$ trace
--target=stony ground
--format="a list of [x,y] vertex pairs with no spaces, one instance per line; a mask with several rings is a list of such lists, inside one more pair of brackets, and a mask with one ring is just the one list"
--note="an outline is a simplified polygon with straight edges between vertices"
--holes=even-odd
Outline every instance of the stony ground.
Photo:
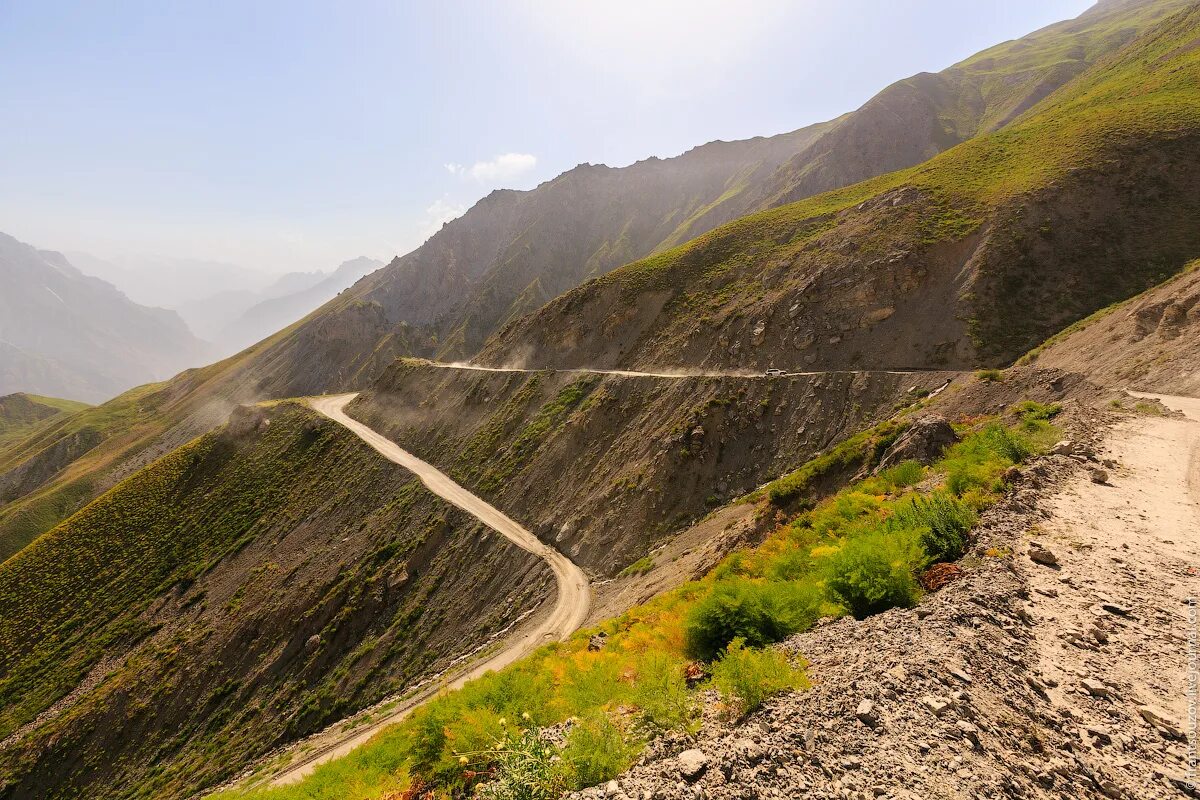
[[839,619],[795,637],[783,646],[809,660],[813,689],[777,699],[736,725],[709,707],[699,736],[658,741],[628,774],[580,796],[647,798],[953,798],[1200,797],[1189,784],[1188,695],[1189,635],[1194,646],[1196,629],[1187,598],[1197,593],[1196,565],[1200,564],[1200,512],[1188,486],[1189,459],[1200,472],[1200,424],[1180,418],[1133,416],[1100,421],[1085,414],[1072,432],[1075,445],[1026,467],[1013,494],[983,517],[978,544],[964,561],[966,575],[910,610],[895,610],[864,621]]

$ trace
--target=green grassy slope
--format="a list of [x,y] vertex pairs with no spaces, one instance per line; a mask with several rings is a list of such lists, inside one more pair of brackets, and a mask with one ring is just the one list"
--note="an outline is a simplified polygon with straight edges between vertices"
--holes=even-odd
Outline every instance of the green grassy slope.
[[[733,552],[709,573],[512,665],[438,698],[343,758],[323,765],[301,783],[284,787],[222,792],[219,800],[369,800],[404,796],[404,786],[436,796],[467,797],[489,782],[483,797],[556,797],[561,792],[605,783],[630,766],[646,742],[666,734],[682,738],[699,726],[699,692],[716,688],[736,718],[774,693],[806,688],[806,679],[781,654],[760,648],[808,628],[821,617],[916,605],[923,592],[916,576],[932,563],[957,560],[967,547],[977,511],[994,503],[1005,487],[1000,477],[1008,467],[1049,446],[1062,433],[1046,420],[1059,412],[1059,406],[1021,402],[998,418],[977,416],[957,428],[965,437],[928,468],[911,461],[854,483],[819,503],[803,486],[819,474],[841,471],[832,462],[869,468],[906,424],[910,410],[850,439],[749,499],[775,524],[763,544]],[[569,721],[565,741],[534,752],[524,749],[525,733]],[[787,484],[788,501],[767,500]],[[601,649],[589,645],[596,633],[604,636]],[[750,647],[731,645],[737,637]]]
[[81,402],[21,393],[0,397],[0,454],[9,445],[27,435],[39,425],[56,416],[76,412],[88,408],[88,404]]
[[[1185,8],[1189,0],[1135,0],[1131,2],[1101,2],[1074,19],[1059,22],[1015,40],[996,45],[938,73],[922,73],[892,84],[780,169],[766,191],[767,206],[790,202],[836,187],[916,164],[973,136],[999,129],[1099,60],[1166,17]],[[857,154],[852,160],[841,156],[844,151]]]
[[1199,252],[1200,152],[1200,10],[1191,6],[1077,77],[1001,131],[968,140],[925,164],[733,222],[681,247],[634,263],[581,287],[500,332],[481,357],[492,364],[521,359],[535,365],[583,363],[631,365],[699,363],[739,366],[962,366],[1010,361],[1054,331],[1114,300],[1126,297],[1161,279]]
[[7,798],[184,797],[290,738],[312,731],[446,663],[542,598],[548,577],[540,561],[504,543],[423,490],[410,474],[383,459],[346,431],[296,405],[284,404],[268,412],[240,413],[229,426],[178,449],[122,482],[0,566],[0,741],[16,733],[0,754],[0,794]]

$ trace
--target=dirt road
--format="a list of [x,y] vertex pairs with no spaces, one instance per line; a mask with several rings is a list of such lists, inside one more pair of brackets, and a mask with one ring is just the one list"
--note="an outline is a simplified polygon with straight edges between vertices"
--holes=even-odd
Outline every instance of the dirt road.
[[589,613],[591,598],[589,583],[583,572],[560,552],[544,544],[529,531],[494,507],[465,489],[439,470],[407,452],[385,437],[345,414],[344,408],[357,394],[345,394],[311,399],[309,403],[313,409],[347,428],[385,457],[414,473],[430,491],[475,517],[521,548],[544,559],[555,575],[558,591],[557,601],[550,614],[533,629],[506,643],[502,649],[446,681],[433,683],[388,712],[385,716],[343,735],[330,734],[326,741],[319,742],[316,750],[274,777],[270,784],[279,785],[297,782],[312,772],[318,765],[344,755],[364,743],[384,727],[400,720],[417,707],[446,689],[457,688],[489,671],[497,670],[519,659],[547,641],[564,639],[581,626]]
[[1200,590],[1200,399],[1132,393],[1135,397],[1154,397],[1188,418],[1133,415],[1115,425],[1098,456],[1109,460],[1107,481],[1097,482],[1091,474],[1082,475],[1051,500],[1049,518],[1037,537],[1059,560],[1056,569],[1028,563],[1034,619],[1056,635],[1039,637],[1036,673],[1053,705],[1063,708],[1078,724],[1082,743],[1102,754],[1109,745],[1124,752],[1110,775],[1125,797],[1179,797],[1180,782],[1195,778],[1188,763],[1189,709],[1194,654],[1189,656],[1188,645],[1200,634],[1193,604]]
[[[665,378],[663,379],[704,377],[721,378],[758,378],[808,376],[835,374],[883,374],[906,375],[922,372],[935,372],[941,370],[834,370],[812,371],[781,371],[776,374],[769,375],[762,371],[742,370],[711,371],[682,369],[659,372],[646,372],[629,370],[578,368],[552,370],[556,372],[637,377]],[[541,370],[514,367],[493,367],[478,365],[467,362],[444,362],[426,361],[427,365],[435,368],[485,372],[516,373],[536,372]]]

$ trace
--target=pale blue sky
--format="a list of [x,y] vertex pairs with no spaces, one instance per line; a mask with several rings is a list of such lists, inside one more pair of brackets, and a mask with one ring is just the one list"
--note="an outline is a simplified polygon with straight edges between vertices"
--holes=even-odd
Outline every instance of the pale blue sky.
[[385,259],[416,247],[446,216],[460,212],[494,187],[529,188],[581,162],[623,165],[651,155],[672,156],[702,142],[784,132],[854,109],[886,84],[919,71],[936,71],[992,44],[1083,12],[1090,0],[729,0],[637,0],[398,3],[366,1],[59,2],[55,0],[0,0],[0,229],[39,246],[111,256],[123,253],[155,253],[228,261],[273,270],[328,268],[359,253]]

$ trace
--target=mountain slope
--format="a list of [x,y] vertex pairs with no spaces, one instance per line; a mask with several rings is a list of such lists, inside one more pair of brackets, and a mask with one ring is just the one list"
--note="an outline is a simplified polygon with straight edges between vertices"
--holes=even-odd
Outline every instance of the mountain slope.
[[220,346],[228,351],[236,351],[265,338],[297,321],[367,275],[384,266],[383,262],[365,257],[359,257],[343,263],[333,272],[311,285],[281,294],[271,296],[254,304],[224,326],[216,337]]
[[0,233],[0,278],[6,288],[0,299],[0,395],[19,390],[92,401],[105,400],[133,385],[169,376],[204,357],[204,349],[173,312],[136,305],[109,284],[82,274],[59,254],[38,250]]
[[704,365],[733,367],[894,368],[911,366],[964,368],[1009,362],[1054,332],[1106,304],[1132,295],[1161,280],[1200,252],[1200,105],[1200,55],[1194,45],[1200,11],[1195,6],[1177,14],[1071,81],[1007,127],[960,144],[926,164],[738,220],[681,247],[637,262],[578,288],[503,330],[480,356],[481,363],[568,366]]
[[1192,263],[1184,273],[1125,302],[1102,310],[1069,328],[1027,356],[1026,360],[1040,366],[1058,368],[1085,374],[1101,385],[1188,396],[1200,396],[1200,261]]
[[411,474],[385,460],[348,432],[293,403],[268,410],[241,408],[230,425],[180,448],[126,480],[0,567],[0,797],[13,798],[183,797],[223,779],[274,747],[439,671],[549,596],[553,581],[542,562],[424,490]]
[[[466,353],[505,318],[530,310],[590,274],[602,272],[639,253],[680,242],[758,203],[750,191],[776,174],[772,164],[804,150],[832,130],[830,123],[772,139],[706,145],[675,159],[645,161],[627,168],[580,167],[530,192],[495,192],[416,251],[372,275],[297,323],[229,359],[87,413],[61,429],[61,442],[48,437],[10,457],[8,469],[22,468],[21,491],[0,509],[0,556],[20,546],[138,467],[221,422],[231,403],[365,387],[400,355],[415,352]],[[907,177],[892,176],[732,224],[680,250],[666,251],[556,302],[542,313],[512,326],[487,353],[494,363],[533,356],[542,363],[564,363],[562,349],[580,336],[576,363],[691,363],[855,366],[872,362],[893,366],[972,363],[966,323],[949,310],[956,306],[963,260],[989,228],[977,226],[987,200],[971,189],[991,172],[1017,163],[1003,151],[1014,136],[968,151],[984,161],[977,170],[963,159],[957,172],[940,168],[921,192],[900,192]],[[711,272],[703,284],[675,294],[672,328],[657,344],[637,341],[665,302],[691,279],[662,270],[663,291],[640,292],[636,276],[684,258]],[[1149,17],[1177,7],[1176,0],[1103,6],[1112,17],[1081,16],[1084,32],[1096,25],[1141,28]],[[1065,292],[1065,304],[1006,349],[1023,352],[1044,327],[1059,328],[1095,308],[1086,287]],[[1039,33],[1041,59],[1075,47],[1082,33]],[[1143,289],[1141,267],[1123,276],[1114,296]],[[1120,40],[1100,36],[1083,54],[1089,60]],[[899,117],[879,135],[892,138],[904,135],[910,120]],[[1021,301],[1004,314],[1018,329],[1029,305]],[[1145,206],[1146,231],[1160,231],[1153,202]],[[940,238],[942,231],[975,225],[970,238]],[[1132,163],[1124,182],[1135,190],[1141,179]],[[1040,251],[1032,248],[1025,268],[1036,274]],[[578,315],[573,304],[608,292]],[[801,253],[768,253],[789,240]],[[1102,252],[1111,233],[1101,230],[1095,245]],[[1027,239],[1044,245],[1039,224]],[[892,314],[877,336],[870,327]],[[1000,47],[1020,52],[1021,40]],[[1029,290],[1049,297],[1034,283]]]
[[398,354],[455,359],[474,355],[493,331],[575,286],[623,264],[678,245],[738,217],[916,164],[984,131],[995,129],[1160,19],[1186,5],[1188,0],[1142,0],[1102,3],[1079,17],[996,47],[935,75],[921,74],[887,88],[861,108],[838,119],[781,136],[738,142],[715,142],[670,159],[651,159],[618,169],[584,164],[528,192],[498,191],[483,199],[462,217],[447,224],[423,246],[395,261],[319,312],[278,345],[276,367],[307,376],[295,384],[296,390],[359,388]]
[[1137,34],[1188,5],[1188,0],[1103,0],[1077,18],[1057,23],[1020,38],[991,47],[939,73],[921,73],[893,84],[832,127],[825,135],[783,165],[764,189],[758,205],[763,208],[789,202],[914,165],[979,134],[998,130],[1105,56],[1132,40]]
[[0,396],[0,447],[28,434],[41,423],[60,415],[72,413],[86,409],[87,405],[79,402],[19,393]]

